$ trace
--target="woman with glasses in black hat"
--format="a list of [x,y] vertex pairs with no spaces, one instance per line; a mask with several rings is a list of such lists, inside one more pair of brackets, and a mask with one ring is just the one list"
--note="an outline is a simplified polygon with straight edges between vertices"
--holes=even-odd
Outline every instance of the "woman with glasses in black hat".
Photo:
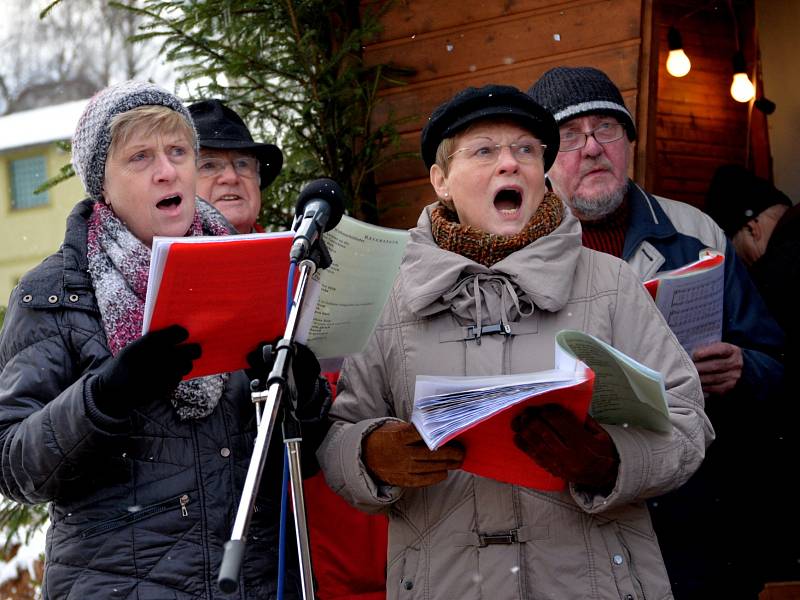
[[[345,360],[330,431],[318,454],[329,485],[357,508],[389,514],[388,597],[439,599],[520,598],[670,598],[670,586],[643,499],[681,485],[698,466],[713,434],[704,413],[700,383],[690,361],[627,265],[618,259],[582,248],[580,223],[554,194],[545,190],[544,175],[558,152],[559,134],[552,116],[521,91],[507,85],[464,89],[434,111],[422,133],[422,153],[437,200],[424,209],[412,233],[394,290],[366,352]],[[534,462],[567,482],[564,491],[546,492],[491,480],[460,470],[465,450],[453,443],[430,452],[410,422],[416,375],[481,376],[531,372],[553,368],[554,335],[566,327],[593,334],[664,375],[672,425],[670,436],[633,427],[601,425],[589,416],[584,422],[556,404],[527,410],[515,418],[509,431],[523,460]]]
[[257,222],[261,207],[261,192],[274,180],[281,170],[283,159],[282,151],[276,145],[255,142],[248,128],[238,114],[218,100],[207,100],[190,105],[188,109],[194,121],[197,130],[200,149],[197,164],[197,194],[218,209],[240,234],[263,230]]

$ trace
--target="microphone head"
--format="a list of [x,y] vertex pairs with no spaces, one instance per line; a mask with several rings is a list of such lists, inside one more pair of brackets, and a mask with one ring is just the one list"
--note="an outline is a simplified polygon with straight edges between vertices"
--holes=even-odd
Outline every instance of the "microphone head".
[[330,207],[330,214],[325,230],[332,230],[339,222],[344,213],[344,195],[340,187],[335,181],[326,178],[322,178],[313,181],[306,185],[300,193],[297,202],[295,212],[295,217],[301,216],[307,203],[314,200],[321,200],[327,202]]

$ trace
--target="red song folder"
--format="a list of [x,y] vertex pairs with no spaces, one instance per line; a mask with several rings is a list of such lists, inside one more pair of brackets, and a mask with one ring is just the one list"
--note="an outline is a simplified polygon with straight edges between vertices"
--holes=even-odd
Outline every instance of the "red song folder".
[[270,341],[284,333],[286,312],[286,290],[289,265],[288,256],[293,237],[293,232],[223,237],[201,237],[160,240],[155,237],[145,313],[144,331],[159,329],[174,324],[181,325],[190,332],[189,342],[200,343],[203,355],[193,363],[193,371],[184,379],[247,368],[246,356],[262,341]]
[[489,418],[470,427],[454,437],[465,447],[465,458],[461,469],[486,477],[504,482],[547,491],[559,491],[565,489],[567,483],[562,479],[555,476],[540,466],[529,456],[514,444],[511,421],[527,407],[552,403],[560,405],[569,410],[582,421],[586,418],[591,400],[595,373],[586,369],[587,378],[564,388],[551,390],[524,401],[498,413]]

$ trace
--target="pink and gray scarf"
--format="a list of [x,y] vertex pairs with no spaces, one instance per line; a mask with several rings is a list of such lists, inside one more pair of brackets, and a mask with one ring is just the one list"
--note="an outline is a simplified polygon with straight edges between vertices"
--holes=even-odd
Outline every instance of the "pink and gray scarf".
[[[133,235],[130,231],[104,202],[95,202],[88,224],[88,262],[102,321],[112,356],[117,356],[126,345],[141,336],[143,316],[151,254],[150,248]],[[227,375],[213,375],[181,382],[172,394],[171,401],[180,419],[198,419],[209,415],[215,408],[221,396]],[[224,235],[230,233],[226,223],[219,213],[198,198],[194,219],[186,236],[211,235]]]

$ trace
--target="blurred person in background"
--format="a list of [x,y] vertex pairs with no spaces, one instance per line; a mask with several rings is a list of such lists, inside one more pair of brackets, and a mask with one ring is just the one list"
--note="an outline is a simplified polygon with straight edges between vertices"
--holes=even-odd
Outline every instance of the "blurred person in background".
[[264,230],[257,222],[261,207],[261,193],[277,176],[282,168],[283,158],[281,150],[273,144],[254,142],[251,133],[239,115],[219,100],[207,100],[191,104],[188,108],[197,130],[199,145],[197,194],[215,207],[223,214],[239,233],[247,233]]

